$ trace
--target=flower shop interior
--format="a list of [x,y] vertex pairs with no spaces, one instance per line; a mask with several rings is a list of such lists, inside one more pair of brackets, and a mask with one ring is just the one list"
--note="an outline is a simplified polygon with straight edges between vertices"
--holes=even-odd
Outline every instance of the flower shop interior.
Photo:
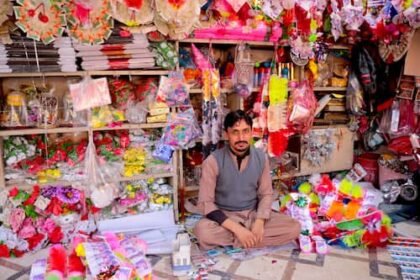
[[[0,279],[146,279],[420,279],[419,175],[420,157],[420,67],[420,2],[416,0],[32,0],[0,0]],[[253,174],[240,168],[243,157],[251,158],[244,163],[254,169],[260,151],[265,158],[265,172],[251,184],[259,200],[262,181],[270,185],[268,215],[281,215],[300,226],[296,236],[287,242],[268,246],[247,245],[226,223],[231,220],[220,208],[208,213],[203,208],[208,179],[215,185],[216,199],[223,199],[217,190],[223,178],[235,176],[221,169],[211,178],[209,166],[227,146],[242,175]],[[195,227],[206,219],[242,242],[204,248]],[[224,120],[232,112],[246,116],[230,125]],[[257,241],[256,217],[252,230],[239,222]],[[241,157],[233,151],[242,145],[247,145],[247,153]],[[247,133],[247,140],[236,143],[235,133]],[[249,129],[243,132],[233,129],[245,120]],[[221,222],[214,216],[215,212],[225,218]]]

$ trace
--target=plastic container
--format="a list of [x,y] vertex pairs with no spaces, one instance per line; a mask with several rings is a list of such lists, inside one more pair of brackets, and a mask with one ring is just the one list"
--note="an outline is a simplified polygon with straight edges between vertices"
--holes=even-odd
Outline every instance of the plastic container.
[[378,173],[379,167],[378,162],[379,154],[371,153],[365,153],[357,157],[355,162],[360,164],[366,170],[367,174],[364,178],[363,180],[367,182],[371,182],[374,186],[378,188]]

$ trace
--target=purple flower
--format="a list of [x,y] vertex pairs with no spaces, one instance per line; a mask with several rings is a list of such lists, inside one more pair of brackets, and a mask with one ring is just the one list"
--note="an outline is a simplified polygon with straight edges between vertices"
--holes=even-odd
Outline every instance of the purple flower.
[[55,197],[56,196],[58,191],[58,187],[54,186],[46,186],[48,187],[43,187],[41,191],[42,196],[49,198]]
[[57,193],[57,197],[61,202],[69,204],[75,204],[79,202],[80,200],[81,195],[79,190],[76,189],[71,187],[60,187]]

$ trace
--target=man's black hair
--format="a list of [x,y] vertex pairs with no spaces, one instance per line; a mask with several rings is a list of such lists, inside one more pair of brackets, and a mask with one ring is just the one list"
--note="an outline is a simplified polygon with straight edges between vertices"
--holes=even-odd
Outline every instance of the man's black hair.
[[224,129],[226,132],[229,127],[233,127],[238,121],[243,120],[251,127],[252,127],[252,118],[248,115],[242,110],[235,110],[237,111],[232,111],[227,114],[224,120]]

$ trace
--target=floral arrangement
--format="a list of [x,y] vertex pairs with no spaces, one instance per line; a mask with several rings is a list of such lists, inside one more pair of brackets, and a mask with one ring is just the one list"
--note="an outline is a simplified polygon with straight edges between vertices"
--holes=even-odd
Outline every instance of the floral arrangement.
[[0,257],[18,257],[29,251],[35,251],[49,244],[56,244],[68,242],[75,231],[80,220],[80,216],[86,214],[86,209],[83,191],[77,189],[69,186],[49,186],[42,188],[36,184],[31,191],[20,190],[16,187],[8,191],[2,192],[2,206],[3,204],[2,219],[3,224],[0,227]]

